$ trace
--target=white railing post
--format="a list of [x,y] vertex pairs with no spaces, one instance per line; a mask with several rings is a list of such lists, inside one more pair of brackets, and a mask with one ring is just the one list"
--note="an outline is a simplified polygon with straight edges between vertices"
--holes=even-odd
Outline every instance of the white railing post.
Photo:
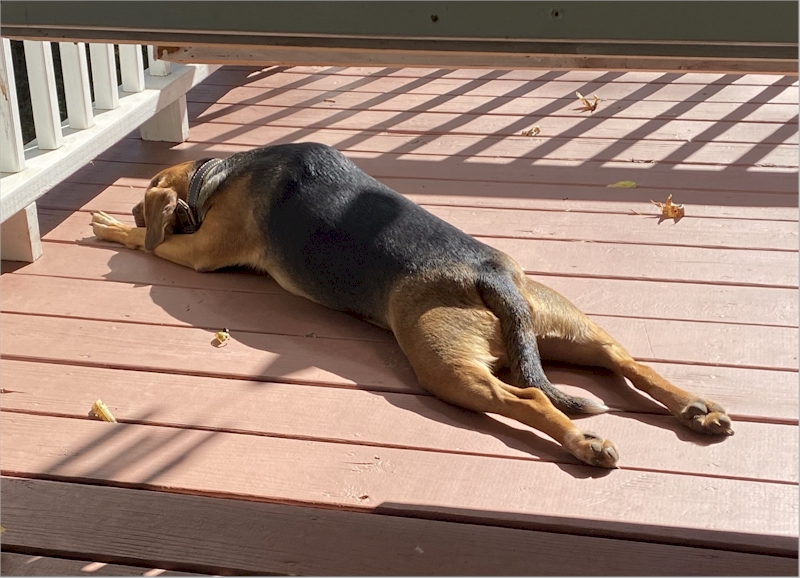
[[147,48],[149,65],[149,74],[152,76],[165,76],[169,75],[169,62],[157,59],[155,55],[155,47],[149,44]]
[[[3,38],[0,48],[0,156],[2,163],[0,206],[0,257],[4,260],[33,262],[41,253],[42,246],[37,215],[36,200],[137,127],[141,127],[143,138],[181,142],[189,136],[185,93],[219,67],[215,65],[174,65],[171,73],[164,62],[152,60],[153,70],[144,75],[141,46],[120,46],[120,66],[123,78],[123,90],[118,86],[112,45],[90,45],[92,67],[88,67],[85,44],[60,43],[67,108],[71,129],[62,134],[50,43],[24,41],[26,60],[37,139],[26,148],[23,143],[10,42]],[[96,102],[93,107],[89,85],[90,71],[94,82]]]
[[63,140],[53,64],[51,44],[47,42],[30,41],[24,40],[24,47],[34,122],[38,148],[44,150],[52,150],[57,149],[62,145]]
[[91,67],[95,99],[95,107],[99,110],[115,110],[119,105],[118,85],[113,44],[100,44],[90,43]]
[[[187,108],[185,95],[181,95],[178,99],[165,107],[150,119],[143,123],[140,128],[140,137],[144,140],[152,141],[183,142],[187,140],[189,133]],[[169,62],[156,59],[153,46],[148,46],[149,74],[153,76],[169,76]]]
[[86,129],[92,127],[94,123],[87,57],[84,43],[61,42],[59,45],[69,126],[74,129]]
[[25,208],[4,220],[0,229],[0,257],[4,260],[30,262],[35,261],[42,253],[37,211],[35,201]]
[[7,173],[15,173],[21,171],[25,166],[24,151],[17,98],[15,77],[9,40],[3,38],[0,47],[0,82],[3,88],[0,98],[0,171]]
[[144,64],[140,45],[120,44],[119,48],[122,89],[125,92],[137,93],[143,91],[145,86],[144,73]]

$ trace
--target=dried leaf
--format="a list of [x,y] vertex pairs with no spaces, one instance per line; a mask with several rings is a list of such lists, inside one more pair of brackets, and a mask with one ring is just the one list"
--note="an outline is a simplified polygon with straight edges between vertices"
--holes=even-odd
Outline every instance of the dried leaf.
[[606,189],[607,188],[636,188],[637,184],[633,181],[620,181],[615,183],[607,185]]
[[0,534],[4,533],[7,530],[4,527],[0,526]]
[[578,92],[575,93],[582,105],[582,109],[577,109],[583,112],[587,112],[585,111],[593,112],[595,111],[600,100],[597,95],[593,95],[593,102],[589,102],[589,100],[583,96]]
[[101,420],[109,422],[116,423],[117,421],[108,408],[104,402],[100,398],[94,402],[91,408],[93,414]]
[[215,333],[214,335],[217,347],[224,346],[230,338],[230,334],[228,328],[224,328],[223,330]]
[[672,196],[670,193],[665,203],[662,203],[651,200],[652,203],[661,209],[662,213],[662,219],[670,218],[676,221],[684,217],[684,205],[677,205],[672,203]]
[[525,136],[530,137],[538,135],[540,132],[540,127],[537,125],[529,129],[525,130],[524,129],[521,133],[520,132],[521,136]]

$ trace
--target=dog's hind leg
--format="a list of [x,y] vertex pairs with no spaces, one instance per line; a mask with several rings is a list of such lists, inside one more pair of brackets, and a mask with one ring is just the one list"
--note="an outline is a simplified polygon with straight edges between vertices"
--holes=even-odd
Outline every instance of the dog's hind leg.
[[469,308],[437,306],[419,313],[414,307],[395,312],[398,320],[393,326],[398,342],[410,361],[422,386],[436,396],[450,403],[473,411],[494,413],[514,419],[543,432],[561,444],[580,460],[591,465],[610,468],[616,467],[618,452],[613,443],[594,434],[582,431],[537,388],[519,388],[505,383],[494,376],[491,368],[493,363],[504,356],[499,324],[496,318],[484,308]]
[[672,384],[648,366],[638,362],[612,337],[562,296],[543,285],[526,280],[525,294],[533,309],[536,321],[539,349],[543,359],[585,365],[604,367],[627,378],[636,387],[664,405],[687,427],[700,432],[713,435],[729,435],[733,433],[731,420],[720,405],[688,392]]

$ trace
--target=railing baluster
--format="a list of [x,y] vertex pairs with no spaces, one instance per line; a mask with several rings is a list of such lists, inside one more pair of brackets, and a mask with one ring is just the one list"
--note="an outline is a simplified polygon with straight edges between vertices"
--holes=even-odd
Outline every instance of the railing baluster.
[[147,51],[148,49],[149,71],[150,76],[165,76],[169,75],[169,62],[157,59],[154,53],[154,46],[148,44]]
[[94,125],[88,67],[85,47],[84,43],[61,42],[59,44],[69,126],[74,129],[87,129]]
[[51,43],[47,42],[29,41],[23,40],[37,143],[38,148],[44,150],[52,150],[60,147],[63,141],[53,65]]
[[119,44],[120,65],[122,80],[122,90],[126,92],[141,92],[145,88],[143,59],[141,45]]
[[4,88],[0,97],[0,171],[8,173],[20,172],[25,166],[24,151],[19,114],[15,78],[11,53],[10,41],[4,38],[0,47],[0,82]]
[[95,107],[99,110],[109,110],[116,109],[119,105],[118,85],[113,45],[109,44],[100,44],[90,43],[91,67],[95,98]]

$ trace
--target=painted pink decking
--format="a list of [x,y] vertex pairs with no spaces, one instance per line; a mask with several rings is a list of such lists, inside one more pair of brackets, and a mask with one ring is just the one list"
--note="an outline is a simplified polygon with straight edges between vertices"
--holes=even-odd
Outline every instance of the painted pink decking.
[[[45,255],[33,265],[2,264],[2,541],[14,569],[36,566],[19,554],[110,562],[122,574],[154,567],[194,572],[317,574],[796,574],[798,534],[798,195],[798,90],[796,78],[750,75],[276,67],[265,70],[226,66],[188,94],[191,138],[180,145],[142,141],[132,134],[38,201]],[[547,373],[567,391],[603,400],[613,411],[581,420],[582,426],[615,440],[621,452],[620,469],[609,473],[581,465],[546,436],[507,419],[465,412],[425,395],[389,333],[288,294],[270,279],[238,271],[202,274],[93,238],[89,211],[102,209],[126,221],[153,173],[183,160],[225,155],[262,144],[312,140],[336,146],[364,169],[447,221],[512,255],[530,275],[564,293],[632,351],[675,383],[724,404],[736,421],[736,436],[719,442],[684,430],[659,405],[634,391],[623,379],[599,370],[551,367]],[[659,222],[651,199],[662,201],[670,194],[687,208],[684,220]],[[100,397],[121,423],[92,421],[86,414]],[[579,113],[575,91],[601,97],[595,114]],[[232,339],[225,348],[212,347],[213,332],[228,326]],[[622,179],[638,183],[635,189],[606,187]],[[518,135],[535,124],[542,130],[536,138]],[[68,568],[62,560],[41,567]]]

